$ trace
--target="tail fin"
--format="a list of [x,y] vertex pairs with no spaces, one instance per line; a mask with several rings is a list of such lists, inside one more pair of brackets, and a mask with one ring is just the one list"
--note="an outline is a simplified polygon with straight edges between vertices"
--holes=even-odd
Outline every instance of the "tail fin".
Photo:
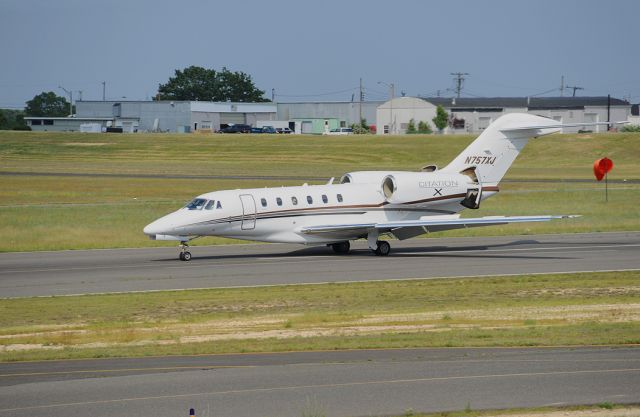
[[517,113],[503,115],[490,125],[460,154],[448,165],[441,170],[445,172],[457,173],[476,166],[476,174],[482,184],[498,184],[530,138],[560,132],[560,125],[554,120],[534,115]]

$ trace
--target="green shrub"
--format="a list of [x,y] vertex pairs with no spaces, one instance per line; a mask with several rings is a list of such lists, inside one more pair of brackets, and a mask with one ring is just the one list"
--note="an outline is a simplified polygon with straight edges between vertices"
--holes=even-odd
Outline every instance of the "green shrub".
[[640,132],[640,125],[633,125],[629,124],[624,126],[619,130],[622,132]]

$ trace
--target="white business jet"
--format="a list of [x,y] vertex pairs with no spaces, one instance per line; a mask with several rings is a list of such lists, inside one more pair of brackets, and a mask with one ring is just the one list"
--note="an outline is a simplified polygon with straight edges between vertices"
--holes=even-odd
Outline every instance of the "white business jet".
[[347,173],[335,184],[332,179],[326,185],[307,185],[288,187],[215,191],[198,196],[182,208],[151,223],[144,228],[144,233],[154,240],[172,240],[180,242],[179,260],[187,261],[191,259],[188,243],[197,237],[214,236],[256,241],[330,246],[338,254],[347,254],[350,249],[350,241],[362,238],[367,239],[368,247],[378,256],[387,256],[391,250],[389,242],[380,239],[380,235],[391,235],[401,240],[436,231],[523,222],[540,222],[573,216],[544,215],[534,216],[496,216],[473,218],[460,218],[459,213],[466,208],[478,209],[482,201],[497,193],[499,183],[529,139],[558,132],[562,127],[594,124],[559,124],[552,119],[526,114],[508,114],[499,118],[482,132],[466,149],[444,168],[439,169],[435,166],[424,167],[422,172],[392,171],[362,171]]

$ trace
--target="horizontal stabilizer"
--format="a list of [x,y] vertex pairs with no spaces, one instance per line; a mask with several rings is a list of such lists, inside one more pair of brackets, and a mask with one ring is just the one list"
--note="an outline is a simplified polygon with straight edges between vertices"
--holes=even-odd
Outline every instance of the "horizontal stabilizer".
[[511,132],[532,130],[545,129],[555,129],[573,127],[584,127],[600,125],[605,125],[624,124],[629,122],[625,121],[621,122],[602,122],[580,123],[553,124],[543,125],[528,126],[508,127],[502,128],[498,130],[505,132]]

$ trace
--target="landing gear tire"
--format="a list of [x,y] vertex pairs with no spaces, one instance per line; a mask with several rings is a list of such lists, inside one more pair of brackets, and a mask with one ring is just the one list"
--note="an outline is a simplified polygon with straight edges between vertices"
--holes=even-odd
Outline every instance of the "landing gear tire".
[[373,252],[378,256],[386,256],[390,254],[391,248],[389,243],[385,241],[377,241],[377,247],[375,251]]
[[180,247],[179,259],[182,261],[187,261],[191,260],[192,256],[190,252],[188,250],[189,247],[186,241],[185,242],[181,242]]
[[349,253],[350,249],[350,242],[348,241],[344,241],[346,242],[341,242],[332,244],[330,245],[335,253],[337,254],[344,255]]

